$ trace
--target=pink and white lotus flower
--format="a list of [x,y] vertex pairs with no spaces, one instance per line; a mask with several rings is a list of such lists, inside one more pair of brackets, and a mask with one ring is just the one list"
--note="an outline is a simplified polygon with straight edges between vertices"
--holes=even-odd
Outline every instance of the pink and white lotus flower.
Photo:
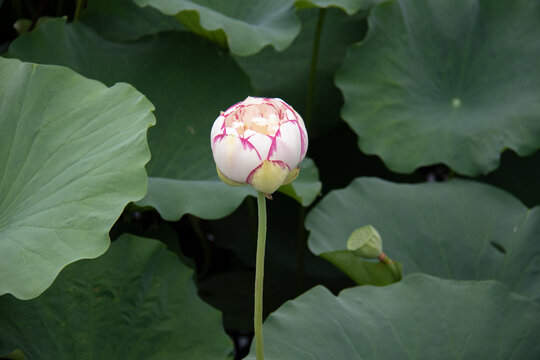
[[272,194],[282,185],[292,182],[297,176],[299,172],[298,166],[305,157],[308,145],[307,132],[303,121],[299,114],[289,105],[279,98],[266,98],[248,97],[243,101],[234,105],[221,114],[214,122],[211,132],[211,145],[219,176],[225,182],[230,185],[240,185],[249,184],[257,190],[267,194]]

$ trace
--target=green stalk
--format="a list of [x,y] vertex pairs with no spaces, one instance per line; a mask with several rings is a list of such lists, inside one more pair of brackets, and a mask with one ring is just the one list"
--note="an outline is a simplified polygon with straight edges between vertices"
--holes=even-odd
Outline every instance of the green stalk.
[[80,11],[81,13],[84,4],[84,0],[76,0],[76,7],[73,20],[76,21],[78,20],[80,16]]
[[386,265],[392,274],[394,278],[395,281],[400,281],[402,278],[402,271],[398,265],[384,253],[382,251],[379,257],[380,262]]
[[256,352],[256,360],[264,360],[264,351],[262,327],[263,317],[263,289],[264,267],[265,246],[266,238],[266,229],[267,225],[266,216],[266,200],[265,196],[262,192],[258,192],[257,202],[258,204],[258,229],[257,244],[256,263],[255,286],[255,298],[254,321],[254,336]]
[[[314,93],[317,69],[318,58],[322,29],[324,21],[326,9],[324,8],[319,9],[319,10],[314,37],[311,60],[308,85],[304,120],[307,131],[309,132],[313,115],[313,107]],[[298,290],[301,291],[303,284],[304,260],[307,243],[306,235],[304,227],[306,212],[304,208],[300,205],[299,216],[299,226],[297,246],[297,255],[298,259],[297,264],[297,282]]]
[[306,113],[304,118],[307,131],[309,132],[312,118],[313,110],[313,103],[315,83],[316,74],[320,41],[321,35],[325,14],[326,9],[322,8],[323,9],[319,9],[319,13],[317,21],[311,59],[308,89],[306,104]]

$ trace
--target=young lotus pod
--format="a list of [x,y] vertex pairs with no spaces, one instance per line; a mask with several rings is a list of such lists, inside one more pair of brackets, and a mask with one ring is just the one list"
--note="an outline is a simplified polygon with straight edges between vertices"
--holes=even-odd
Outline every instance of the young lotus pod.
[[347,242],[347,249],[352,252],[356,255],[363,258],[373,259],[381,257],[382,251],[382,240],[380,235],[376,229],[372,225],[367,225],[356,230],[351,234]]
[[234,105],[218,116],[211,129],[211,146],[219,177],[226,183],[230,185],[241,185],[248,184],[264,194],[273,194],[280,186],[290,183],[298,176],[299,170],[298,166],[305,157],[308,145],[307,132],[303,121],[299,114],[289,105],[279,98],[266,98],[248,97],[243,101]]

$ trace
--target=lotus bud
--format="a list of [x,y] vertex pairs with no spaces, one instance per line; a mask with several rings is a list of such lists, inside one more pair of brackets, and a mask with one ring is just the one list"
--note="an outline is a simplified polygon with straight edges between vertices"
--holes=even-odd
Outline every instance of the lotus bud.
[[376,229],[372,225],[367,225],[356,230],[351,234],[347,242],[347,249],[352,252],[356,255],[360,257],[371,259],[379,258],[382,254],[382,241],[380,235]]
[[266,98],[248,97],[243,101],[234,105],[218,116],[211,129],[211,146],[220,179],[229,185],[241,185],[248,184],[264,194],[273,194],[280,186],[290,183],[298,176],[299,170],[298,166],[305,157],[308,145],[307,132],[303,121],[299,114],[289,105],[279,98]]

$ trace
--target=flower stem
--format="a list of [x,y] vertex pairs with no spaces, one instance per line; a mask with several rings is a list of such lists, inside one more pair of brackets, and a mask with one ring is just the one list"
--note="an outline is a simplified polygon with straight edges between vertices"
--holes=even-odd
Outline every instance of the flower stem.
[[310,68],[308,88],[307,98],[306,103],[306,110],[304,119],[306,128],[309,132],[311,124],[313,113],[313,103],[315,83],[316,74],[318,59],[320,40],[326,9],[322,7],[319,11],[316,27],[314,38]]
[[255,298],[254,321],[254,331],[256,354],[256,360],[264,360],[264,352],[262,326],[263,314],[263,289],[264,267],[265,246],[266,238],[266,229],[267,225],[266,214],[266,200],[265,196],[262,192],[258,192],[257,202],[258,204],[258,229],[257,244],[256,263],[255,286]]

